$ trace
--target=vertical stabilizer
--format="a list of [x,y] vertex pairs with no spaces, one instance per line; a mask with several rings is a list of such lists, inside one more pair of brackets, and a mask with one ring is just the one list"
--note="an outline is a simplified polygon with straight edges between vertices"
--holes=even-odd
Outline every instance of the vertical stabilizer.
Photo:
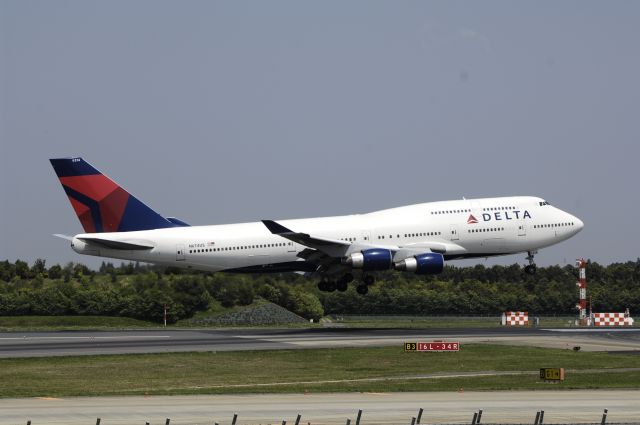
[[62,158],[58,159],[49,159],[86,233],[107,232],[121,232],[176,227],[177,225],[161,216],[81,158]]

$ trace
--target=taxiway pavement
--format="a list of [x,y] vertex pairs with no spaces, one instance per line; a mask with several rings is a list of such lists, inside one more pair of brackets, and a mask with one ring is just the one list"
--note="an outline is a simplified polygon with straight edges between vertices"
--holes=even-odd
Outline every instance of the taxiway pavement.
[[172,425],[230,423],[234,413],[238,414],[238,424],[281,424],[283,419],[292,425],[298,413],[302,415],[301,424],[344,424],[349,417],[354,424],[358,408],[363,410],[361,425],[409,423],[417,414],[419,408],[423,408],[422,424],[445,423],[470,423],[474,412],[483,409],[482,423],[532,423],[538,410],[545,410],[544,423],[569,423],[582,422],[599,423],[604,409],[608,409],[607,422],[640,423],[640,391],[626,390],[577,390],[569,391],[453,392],[285,394],[188,396],[120,397],[0,399],[0,425],[19,424],[31,420],[33,425],[46,424],[86,425],[94,423],[99,416],[103,425],[120,424],[164,424],[169,417]]

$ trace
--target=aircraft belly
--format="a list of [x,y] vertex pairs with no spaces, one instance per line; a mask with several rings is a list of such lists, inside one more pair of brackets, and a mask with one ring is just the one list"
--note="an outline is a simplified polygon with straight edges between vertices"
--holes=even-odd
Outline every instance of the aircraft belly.
[[265,254],[259,255],[233,256],[224,256],[208,257],[207,259],[206,255],[202,258],[193,258],[198,256],[192,256],[188,261],[188,263],[196,267],[206,267],[210,269],[220,270],[233,269],[283,262],[294,261],[298,259],[293,255],[280,254],[270,255]]
[[491,253],[496,253],[505,252],[507,248],[506,246],[506,242],[504,238],[490,238],[488,239],[484,239],[481,244],[482,252]]

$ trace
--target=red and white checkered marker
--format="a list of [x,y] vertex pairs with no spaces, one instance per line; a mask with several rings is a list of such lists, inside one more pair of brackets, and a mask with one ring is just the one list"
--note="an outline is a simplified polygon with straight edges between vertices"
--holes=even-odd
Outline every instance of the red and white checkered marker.
[[516,312],[507,312],[503,313],[502,318],[502,325],[511,326],[528,326],[529,324],[528,312],[514,311]]
[[633,319],[629,315],[628,310],[624,313],[593,313],[594,326],[599,327],[626,326],[633,326]]

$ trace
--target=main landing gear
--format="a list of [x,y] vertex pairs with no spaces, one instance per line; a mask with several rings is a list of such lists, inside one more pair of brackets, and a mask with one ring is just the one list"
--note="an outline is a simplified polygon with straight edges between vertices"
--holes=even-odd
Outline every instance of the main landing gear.
[[529,265],[525,266],[524,270],[526,274],[533,275],[537,272],[537,267],[534,261],[534,257],[537,252],[538,251],[528,251],[528,256],[526,257],[527,261],[528,259]]
[[[337,290],[343,292],[347,290],[348,284],[354,280],[354,276],[350,273],[347,273],[337,280],[331,280],[324,278],[318,283],[318,290],[325,292],[333,292]],[[356,290],[359,294],[364,295],[368,293],[368,286],[375,284],[375,277],[372,275],[365,275],[362,282],[356,288]]]
[[375,282],[375,277],[372,275],[365,275],[363,278],[363,282],[355,288],[359,295],[366,295],[368,292],[368,288],[369,286],[374,284]]
[[318,284],[318,290],[325,292],[333,292],[337,289],[338,291],[343,292],[347,290],[349,282],[353,281],[354,277],[351,273],[347,273],[337,280],[336,281],[324,279],[324,277]]

